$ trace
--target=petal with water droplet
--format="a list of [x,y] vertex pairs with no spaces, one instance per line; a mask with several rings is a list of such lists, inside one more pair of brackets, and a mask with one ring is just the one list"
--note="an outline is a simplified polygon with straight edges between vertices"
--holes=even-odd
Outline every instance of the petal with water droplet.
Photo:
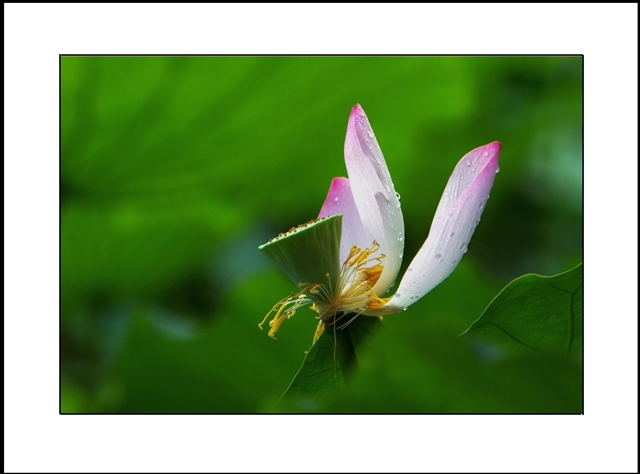
[[[440,220],[450,209],[454,201],[459,200],[462,194],[469,186],[486,168],[493,158],[497,159],[501,145],[499,142],[493,142],[475,149],[466,154],[460,161],[455,168],[446,186],[434,217],[432,226]],[[497,163],[494,169],[497,169]],[[466,166],[462,165],[466,162]]]
[[373,290],[381,296],[389,289],[395,280],[401,264],[401,257],[404,245],[403,241],[404,227],[402,212],[386,163],[366,115],[358,103],[353,109],[349,118],[345,143],[345,161],[348,172],[352,193],[365,230],[371,241],[376,240],[381,246],[380,252],[386,255],[383,271]]
[[[479,204],[486,201],[495,178],[500,148],[500,142],[493,142],[470,152],[458,163],[447,185],[447,190],[454,186],[461,192],[457,199],[451,199],[452,193],[444,193],[437,210],[427,239],[409,266],[420,270],[420,272],[405,273],[398,288],[398,292],[404,295],[412,295],[416,297],[413,301],[408,298],[393,298],[391,302],[375,310],[364,314],[381,315],[394,313],[413,303],[430,291],[450,275],[465,252],[482,211]],[[464,164],[470,159],[476,166],[478,172],[473,175],[469,175],[469,168]],[[459,183],[465,183],[464,189],[459,187]],[[485,157],[483,152],[488,152],[489,156]],[[440,256],[444,264],[441,265]]]

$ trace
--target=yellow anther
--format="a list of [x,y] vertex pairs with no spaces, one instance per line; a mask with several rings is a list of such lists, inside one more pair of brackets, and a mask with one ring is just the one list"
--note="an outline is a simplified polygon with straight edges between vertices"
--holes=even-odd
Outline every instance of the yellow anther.
[[315,331],[313,340],[313,344],[315,344],[319,337],[321,336],[325,329],[323,321],[321,319],[318,324]]

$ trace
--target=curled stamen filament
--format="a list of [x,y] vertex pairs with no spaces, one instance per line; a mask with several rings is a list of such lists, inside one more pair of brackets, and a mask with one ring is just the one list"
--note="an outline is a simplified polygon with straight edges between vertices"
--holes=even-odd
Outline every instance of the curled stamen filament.
[[317,293],[323,288],[323,284],[316,284],[302,283],[298,285],[301,291],[297,293],[293,293],[275,304],[272,308],[258,325],[261,330],[264,323],[273,312],[277,312],[269,324],[270,329],[268,334],[271,338],[276,339],[275,334],[282,323],[287,319],[294,315],[297,310],[301,307],[313,304],[313,301],[307,297],[307,293]]

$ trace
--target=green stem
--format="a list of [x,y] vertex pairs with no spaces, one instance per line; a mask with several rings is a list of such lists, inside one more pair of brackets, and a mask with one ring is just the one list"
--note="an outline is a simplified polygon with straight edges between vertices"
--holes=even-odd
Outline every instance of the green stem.
[[342,371],[346,386],[349,386],[354,372],[358,366],[355,349],[350,330],[351,325],[341,330],[335,328],[333,324],[324,330],[334,344],[335,349],[336,363]]

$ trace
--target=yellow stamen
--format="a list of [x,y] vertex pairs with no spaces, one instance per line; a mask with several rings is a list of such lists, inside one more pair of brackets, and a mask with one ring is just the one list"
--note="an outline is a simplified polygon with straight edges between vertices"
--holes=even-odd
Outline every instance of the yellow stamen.
[[271,313],[276,312],[274,318],[269,322],[270,330],[268,335],[276,340],[275,334],[282,323],[287,319],[294,315],[299,308],[305,306],[313,304],[313,301],[306,296],[307,293],[317,293],[319,288],[323,285],[319,284],[300,283],[298,286],[302,290],[297,293],[293,293],[276,304],[273,307],[258,326],[262,329],[262,325],[267,320]]
[[291,295],[287,296],[277,303],[273,307],[267,314],[264,318],[261,323],[257,324],[262,331],[262,326],[272,312],[277,311],[279,306],[284,304],[286,301],[295,296],[295,294],[291,292]]
[[359,315],[367,310],[381,307],[388,302],[390,298],[381,298],[376,295],[373,288],[381,276],[383,269],[382,261],[386,255],[371,256],[380,251],[380,246],[375,240],[371,247],[363,249],[353,246],[343,264],[335,288],[331,283],[331,274],[326,274],[328,284],[320,283],[299,283],[299,293],[293,293],[276,304],[259,325],[260,329],[272,312],[276,313],[273,319],[269,322],[270,330],[268,335],[275,339],[275,334],[283,322],[295,314],[296,310],[303,306],[310,305],[311,309],[317,312],[320,320],[313,337],[314,344],[322,334],[326,326],[334,325],[334,329],[343,329]]
[[318,339],[322,334],[324,331],[324,325],[323,321],[319,321],[318,325],[317,325],[313,340],[313,344],[315,344]]

